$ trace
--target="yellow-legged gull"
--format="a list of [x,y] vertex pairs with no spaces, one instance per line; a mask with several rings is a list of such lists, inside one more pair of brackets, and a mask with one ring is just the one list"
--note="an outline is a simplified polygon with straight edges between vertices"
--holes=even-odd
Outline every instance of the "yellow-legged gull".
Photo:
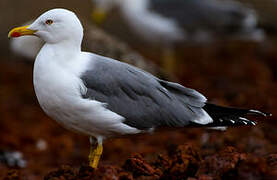
[[89,157],[89,162],[91,167],[96,168],[103,150],[102,143],[104,139],[117,136],[147,132],[163,126],[175,127],[194,126],[220,127],[242,125],[255,125],[255,122],[247,119],[244,116],[248,114],[260,114],[266,116],[267,114],[254,110],[247,110],[223,107],[207,103],[206,99],[203,95],[192,89],[187,88],[179,84],[162,80],[150,74],[130,65],[112,59],[86,52],[81,52],[81,44],[83,36],[83,28],[81,23],[77,17],[73,12],[63,9],[54,9],[44,13],[39,17],[29,26],[19,27],[10,31],[8,37],[17,37],[25,35],[34,35],[39,37],[45,41],[44,45],[37,56],[34,66],[34,77],[33,81],[36,95],[40,105],[45,112],[65,128],[82,133],[91,137],[91,147],[97,140],[97,147],[95,150],[91,149]]

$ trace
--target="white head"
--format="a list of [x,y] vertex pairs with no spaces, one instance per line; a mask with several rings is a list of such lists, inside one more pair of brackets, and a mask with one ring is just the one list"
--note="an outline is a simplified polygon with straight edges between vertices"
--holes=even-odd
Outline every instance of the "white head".
[[64,9],[53,9],[44,13],[39,17],[29,26],[27,26],[16,28],[10,31],[9,37],[17,37],[25,35],[35,35],[43,39],[46,43],[53,44],[62,42],[66,41],[75,42],[75,44],[81,45],[82,40],[83,36],[83,28],[77,16],[72,12],[68,10]]

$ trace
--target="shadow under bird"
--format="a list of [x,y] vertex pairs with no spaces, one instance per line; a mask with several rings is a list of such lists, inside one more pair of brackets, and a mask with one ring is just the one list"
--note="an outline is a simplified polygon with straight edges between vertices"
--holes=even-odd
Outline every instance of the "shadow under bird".
[[144,71],[130,65],[108,58],[91,53],[81,51],[81,44],[83,37],[83,28],[81,23],[74,13],[65,9],[53,9],[46,12],[36,19],[31,25],[12,29],[9,33],[8,37],[17,37],[27,35],[35,35],[46,42],[35,59],[33,80],[35,92],[40,105],[43,110],[65,128],[90,136],[91,147],[89,157],[89,165],[96,169],[103,150],[102,142],[107,138],[131,134],[146,133],[154,130],[160,127],[179,127],[192,126],[219,127],[243,125],[255,125],[256,123],[244,117],[249,114],[266,116],[269,115],[256,110],[248,110],[223,107],[207,103],[206,99],[203,95],[192,89],[187,88],[179,84],[162,80]]

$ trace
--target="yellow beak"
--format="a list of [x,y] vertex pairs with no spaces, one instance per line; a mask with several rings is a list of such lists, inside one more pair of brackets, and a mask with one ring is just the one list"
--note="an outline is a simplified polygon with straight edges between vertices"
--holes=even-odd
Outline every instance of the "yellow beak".
[[8,38],[14,37],[18,37],[26,35],[35,35],[34,32],[35,34],[36,30],[31,30],[27,28],[30,26],[24,26],[22,27],[18,27],[11,30],[8,35]]
[[103,23],[105,21],[107,14],[105,11],[97,8],[95,8],[92,13],[91,15],[93,22],[99,25]]

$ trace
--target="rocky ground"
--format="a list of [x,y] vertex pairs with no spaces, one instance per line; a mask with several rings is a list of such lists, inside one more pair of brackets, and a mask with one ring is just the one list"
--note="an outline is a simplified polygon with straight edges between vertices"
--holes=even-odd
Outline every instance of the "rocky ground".
[[[104,143],[104,152],[99,169],[93,170],[87,166],[87,157],[89,149],[88,138],[65,130],[43,113],[36,100],[32,85],[32,64],[23,62],[19,57],[4,55],[0,56],[0,118],[0,179],[10,180],[25,179],[31,180],[44,179],[48,180],[99,179],[229,179],[273,179],[277,177],[277,122],[276,118],[277,110],[277,46],[273,43],[258,44],[246,43],[229,43],[228,45],[214,44],[207,47],[187,47],[179,48],[178,59],[175,75],[179,78],[181,83],[189,87],[193,87],[207,96],[211,102],[225,105],[259,109],[274,114],[269,118],[260,117],[255,119],[258,123],[256,127],[241,127],[231,128],[225,132],[211,130],[200,128],[188,128],[160,131],[156,133],[109,140]],[[148,57],[154,56],[148,53]]]

